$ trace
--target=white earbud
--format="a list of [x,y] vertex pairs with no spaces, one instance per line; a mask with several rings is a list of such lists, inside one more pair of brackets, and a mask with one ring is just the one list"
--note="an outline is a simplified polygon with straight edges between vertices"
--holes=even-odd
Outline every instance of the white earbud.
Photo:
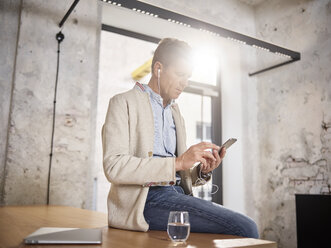
[[160,76],[160,71],[162,70],[158,69],[158,79]]

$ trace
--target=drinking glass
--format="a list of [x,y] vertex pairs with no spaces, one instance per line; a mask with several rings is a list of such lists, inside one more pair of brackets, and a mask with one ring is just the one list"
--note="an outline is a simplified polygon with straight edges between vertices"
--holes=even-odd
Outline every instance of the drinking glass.
[[184,211],[171,211],[169,215],[168,221],[167,232],[171,240],[175,242],[185,242],[187,239],[190,233],[190,227],[189,216],[188,212]]

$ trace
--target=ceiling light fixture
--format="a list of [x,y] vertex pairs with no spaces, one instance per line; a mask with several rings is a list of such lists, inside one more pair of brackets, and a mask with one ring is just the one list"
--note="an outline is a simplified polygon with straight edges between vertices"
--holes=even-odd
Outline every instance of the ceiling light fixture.
[[[301,59],[301,53],[282,47],[236,32],[202,21],[180,14],[149,4],[145,3],[135,0],[117,0],[117,2],[113,2],[111,1],[105,2],[105,0],[99,0],[102,2],[116,5],[120,7],[126,8],[147,15],[152,15],[157,18],[163,19],[170,22],[200,30],[200,31],[205,32],[214,36],[227,38],[227,39],[235,41],[241,44],[249,45],[255,48],[270,52],[275,54],[289,59],[290,60],[260,70],[249,74],[249,76],[257,75],[258,74],[287,64],[292,63]],[[61,28],[64,23],[76,5],[80,0],[75,0],[70,8],[61,21],[59,25]]]
[[147,12],[156,14],[159,18],[182,26],[189,27],[200,30],[202,32],[207,33],[214,36],[227,38],[228,39],[244,45],[249,45],[257,49],[273,53],[279,56],[290,59],[289,60],[255,72],[248,74],[251,76],[294,62],[300,60],[301,56],[299,52],[293,51],[286,48],[275,45],[249,36],[226,29],[209,23],[186,16],[149,4],[135,0],[118,0],[117,2],[122,3],[121,7],[126,8],[132,10],[136,9],[143,10],[139,13]]

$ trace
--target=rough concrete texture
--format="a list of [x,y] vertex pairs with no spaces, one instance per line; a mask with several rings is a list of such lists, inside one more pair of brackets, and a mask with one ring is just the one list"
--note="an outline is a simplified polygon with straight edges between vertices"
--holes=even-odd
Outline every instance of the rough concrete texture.
[[[17,56],[11,112],[3,198],[6,205],[45,204],[46,198],[48,170],[51,136],[53,101],[56,70],[57,44],[55,36],[59,29],[58,24],[70,6],[73,1],[49,2],[33,0],[35,1],[23,1],[22,6],[21,20],[17,52]],[[65,38],[61,45],[61,55],[58,87],[53,162],[51,173],[51,180],[50,203],[87,208],[91,206],[91,191],[93,179],[93,166],[92,160],[94,142],[91,137],[94,126],[97,89],[99,34],[100,27],[98,5],[97,1],[86,1],[80,1],[73,13],[68,19],[63,30]]]
[[[296,0],[292,1],[268,1],[256,8],[256,26],[258,38],[301,52],[302,60],[290,65],[257,76],[258,106],[258,132],[260,156],[257,158],[259,170],[255,178],[254,192],[251,193],[258,216],[261,238],[277,241],[279,247],[296,247],[295,194],[302,193],[318,194],[323,193],[330,193],[331,177],[331,73],[330,69],[331,63],[331,1],[324,0],[320,1]],[[256,58],[263,63],[264,56]]]
[[251,6],[255,6],[260,4],[264,1],[266,0],[239,0],[239,1],[247,4]]
[[152,4],[160,7],[166,9],[204,21],[213,24],[217,25],[221,27],[230,29],[234,31],[253,36],[255,35],[255,29],[254,20],[252,20],[252,15],[254,11],[251,6],[247,5],[247,4],[237,0],[226,1],[210,0],[201,1],[199,0],[191,0],[188,5],[186,1],[166,0],[141,0],[144,2]]
[[20,9],[20,5],[21,1],[18,0],[14,1],[0,1],[0,34],[1,32],[0,41],[1,44],[0,49],[0,117],[1,115],[0,122],[0,206],[3,201],[3,190],[6,154],[8,127],[8,123],[12,91],[13,76],[16,54],[16,43],[19,25]]

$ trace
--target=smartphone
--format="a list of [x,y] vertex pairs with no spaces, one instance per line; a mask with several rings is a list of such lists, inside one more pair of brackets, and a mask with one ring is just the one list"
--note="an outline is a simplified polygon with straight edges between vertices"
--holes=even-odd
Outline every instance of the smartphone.
[[222,145],[220,150],[219,151],[219,155],[221,153],[222,147],[225,147],[227,149],[238,140],[234,138],[231,138],[229,139]]

